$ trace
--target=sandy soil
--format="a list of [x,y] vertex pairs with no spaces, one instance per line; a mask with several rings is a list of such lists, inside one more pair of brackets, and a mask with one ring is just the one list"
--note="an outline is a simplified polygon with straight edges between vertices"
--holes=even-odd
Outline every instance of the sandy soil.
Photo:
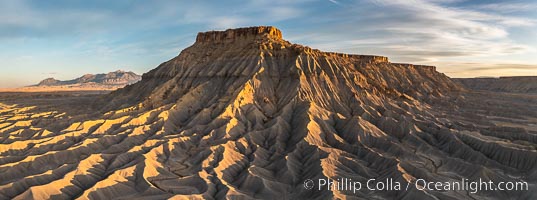
[[17,88],[0,88],[0,92],[6,93],[7,92],[30,92],[34,93],[39,92],[69,92],[86,91],[90,92],[107,91],[112,91],[124,87],[124,85],[120,86],[103,86],[83,85],[77,84],[79,85],[74,85],[52,86],[33,86]]

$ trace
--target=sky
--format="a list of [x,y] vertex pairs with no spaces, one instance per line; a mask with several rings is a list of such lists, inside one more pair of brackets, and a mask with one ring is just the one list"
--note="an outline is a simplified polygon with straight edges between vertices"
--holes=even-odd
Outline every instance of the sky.
[[52,77],[62,80],[72,79],[90,73],[104,73],[121,69],[141,74],[178,55],[181,50],[193,44],[197,33],[212,30],[223,30],[230,28],[264,25],[271,25],[281,29],[285,40],[325,51],[388,56],[392,62],[400,62],[438,66],[437,70],[451,77],[510,76],[537,75],[537,0],[508,1],[422,0],[248,0],[213,1],[201,0],[194,1],[178,0],[98,0],[94,1],[70,0],[0,0],[0,88],[17,87],[34,84],[45,78]]

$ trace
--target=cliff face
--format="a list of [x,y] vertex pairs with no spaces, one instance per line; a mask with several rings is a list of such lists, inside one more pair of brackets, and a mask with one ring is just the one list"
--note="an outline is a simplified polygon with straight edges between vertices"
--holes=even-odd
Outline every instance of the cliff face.
[[518,77],[511,77],[489,78],[458,78],[454,80],[462,84],[466,87],[473,90],[479,90],[499,92],[518,93],[526,93],[537,94],[537,76],[522,76]]
[[[535,191],[480,191],[474,194],[468,191],[424,191],[413,187],[417,179],[439,182],[458,181],[463,179],[491,181],[526,181],[534,187],[537,182],[537,130],[531,130],[537,116],[534,105],[524,98],[515,110],[529,109],[520,115],[502,110],[493,119],[483,115],[493,113],[489,107],[479,110],[459,110],[466,105],[499,107],[494,98],[478,99],[471,104],[450,92],[462,90],[457,84],[431,66],[390,63],[386,57],[327,53],[283,40],[279,31],[272,27],[254,27],[199,34],[196,43],[182,51],[179,55],[145,74],[141,81],[104,96],[96,106],[105,109],[105,113],[71,116],[56,112],[39,113],[32,107],[19,107],[0,104],[0,199],[233,199],[537,199]],[[304,188],[304,181],[322,179],[338,180],[348,178],[365,184],[359,191]],[[369,179],[401,183],[403,190],[369,190],[364,187]],[[446,107],[438,107],[439,102],[447,103]]]
[[212,31],[199,33],[196,38],[196,43],[199,44],[206,43],[210,43],[215,44],[215,43],[238,42],[247,41],[253,39],[266,38],[270,38],[274,39],[279,40],[283,39],[282,34],[280,30],[274,27],[268,26],[261,26],[255,27],[232,29],[229,29],[225,31]]

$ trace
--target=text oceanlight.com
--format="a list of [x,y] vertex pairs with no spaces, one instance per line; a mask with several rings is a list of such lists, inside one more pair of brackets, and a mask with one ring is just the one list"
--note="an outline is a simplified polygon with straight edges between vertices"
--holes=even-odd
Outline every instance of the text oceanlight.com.
[[441,182],[429,181],[422,179],[417,179],[411,182],[399,182],[390,178],[384,179],[369,179],[366,181],[355,181],[349,178],[331,179],[324,179],[313,180],[309,179],[304,181],[304,188],[311,190],[315,189],[318,190],[343,191],[348,191],[356,193],[357,191],[364,190],[369,190],[373,191],[377,190],[384,191],[393,191],[408,190],[414,188],[419,190],[434,191],[468,191],[471,193],[476,193],[480,191],[525,191],[529,190],[529,186],[527,182],[523,181],[507,182],[494,182],[490,180],[486,181],[481,179],[475,180],[463,179],[456,181],[445,181]]

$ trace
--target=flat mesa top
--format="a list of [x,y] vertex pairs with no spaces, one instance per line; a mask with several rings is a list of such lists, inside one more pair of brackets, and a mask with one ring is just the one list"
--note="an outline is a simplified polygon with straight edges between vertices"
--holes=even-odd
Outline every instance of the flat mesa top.
[[240,39],[262,37],[267,37],[277,39],[282,39],[282,35],[281,31],[277,28],[272,26],[257,26],[253,27],[240,28],[232,29],[228,29],[224,31],[215,31],[201,32],[197,34],[196,42],[202,42],[200,43],[211,42],[217,42],[232,41],[236,39]]

